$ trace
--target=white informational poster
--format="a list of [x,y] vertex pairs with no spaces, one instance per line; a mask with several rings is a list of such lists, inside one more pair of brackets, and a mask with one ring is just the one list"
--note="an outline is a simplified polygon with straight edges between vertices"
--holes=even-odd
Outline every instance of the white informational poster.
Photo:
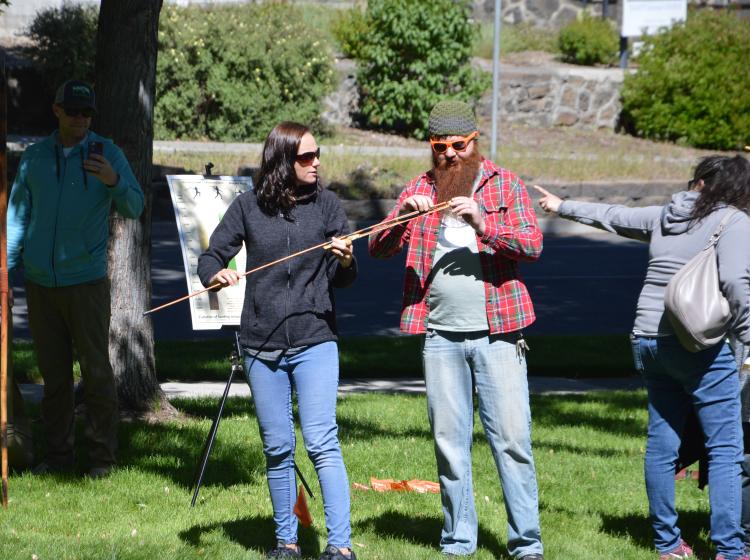
[[[168,175],[167,179],[174,208],[186,276],[188,294],[204,289],[197,274],[198,257],[208,246],[210,235],[219,223],[231,203],[240,194],[253,188],[251,177],[235,176]],[[206,292],[189,299],[193,330],[218,329],[225,325],[230,326],[239,325],[244,297],[245,283],[244,277],[236,286],[228,287],[216,292]],[[246,256],[244,246],[239,252],[226,267],[245,272]]]
[[657,33],[663,28],[669,28],[676,22],[685,21],[687,17],[687,0],[623,0],[622,27],[620,35],[624,37],[638,37]]

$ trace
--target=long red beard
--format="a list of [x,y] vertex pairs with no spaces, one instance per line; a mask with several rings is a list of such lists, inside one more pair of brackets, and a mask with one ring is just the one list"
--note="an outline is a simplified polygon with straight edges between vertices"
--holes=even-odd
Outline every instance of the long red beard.
[[458,157],[452,165],[448,166],[446,160],[439,161],[437,155],[433,153],[433,168],[432,172],[435,180],[437,192],[437,202],[440,203],[458,196],[464,196],[471,197],[472,189],[483,159],[480,153],[475,149],[471,155],[464,159]]

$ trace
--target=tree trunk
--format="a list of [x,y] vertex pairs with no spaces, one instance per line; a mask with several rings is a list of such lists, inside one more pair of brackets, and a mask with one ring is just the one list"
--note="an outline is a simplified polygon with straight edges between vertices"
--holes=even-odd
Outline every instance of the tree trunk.
[[109,344],[109,351],[117,383],[121,409],[139,412],[152,411],[168,404],[156,378],[153,329],[150,317],[144,317],[142,313],[150,307],[151,294],[150,255],[152,194],[151,189],[153,123],[159,14],[163,0],[101,0],[98,24],[96,71],[97,114],[94,130],[107,137],[111,137],[126,155],[145,195],[145,208],[139,220],[125,219],[113,212],[110,219],[109,266],[112,300],[112,315]]

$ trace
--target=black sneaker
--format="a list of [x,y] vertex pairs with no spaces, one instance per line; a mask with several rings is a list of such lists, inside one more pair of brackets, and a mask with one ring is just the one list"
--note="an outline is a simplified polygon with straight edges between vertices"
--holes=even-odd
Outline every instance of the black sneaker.
[[301,554],[299,546],[292,548],[288,547],[283,544],[279,544],[273,549],[268,552],[266,556],[267,559],[294,558],[301,558]]
[[520,560],[543,560],[543,555],[538,553],[534,553],[532,554],[523,556],[518,559]]
[[352,549],[351,551],[349,556],[343,554],[338,548],[334,546],[329,544],[319,558],[319,560],[356,560],[356,555]]

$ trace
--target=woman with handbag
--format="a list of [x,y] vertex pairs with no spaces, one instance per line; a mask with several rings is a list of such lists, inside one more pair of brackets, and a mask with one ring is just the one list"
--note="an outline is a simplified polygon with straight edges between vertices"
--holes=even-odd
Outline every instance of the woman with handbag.
[[744,551],[740,520],[741,506],[740,467],[743,457],[738,368],[735,358],[724,336],[714,346],[691,352],[681,344],[665,311],[665,293],[668,282],[689,261],[708,246],[715,233],[720,234],[715,244],[718,263],[719,285],[732,313],[727,330],[745,345],[750,343],[750,164],[743,156],[710,156],[699,161],[687,191],[676,193],[668,205],[637,208],[563,200],[540,187],[535,187],[541,194],[540,205],[546,211],[629,238],[649,242],[649,259],[645,280],[639,297],[632,339],[634,361],[647,389],[649,417],[645,466],[645,480],[655,544],[660,560],[693,558],[692,549],[682,539],[675,507],[674,474],[685,421],[692,408],[697,415],[705,437],[708,455],[711,516],[711,537],[717,549],[716,560],[750,560]]
[[277,545],[267,553],[267,558],[301,558],[295,513],[296,480],[294,467],[295,441],[292,395],[296,392],[301,430],[307,452],[315,468],[321,487],[329,542],[319,560],[356,560],[351,540],[349,483],[337,434],[336,409],[339,367],[333,288],[350,286],[356,276],[356,262],[353,258],[351,242],[340,238],[349,232],[347,218],[335,194],[321,188],[318,178],[320,151],[310,129],[296,122],[281,122],[269,134],[263,147],[260,170],[254,190],[238,195],[211,236],[208,247],[199,258],[198,273],[204,286],[220,283],[222,287],[237,284],[240,275],[227,264],[245,245],[248,270],[330,240],[331,250],[308,252],[280,266],[270,267],[247,277],[239,336],[244,352],[245,374],[252,391],[266,463],[266,473],[273,509]]

